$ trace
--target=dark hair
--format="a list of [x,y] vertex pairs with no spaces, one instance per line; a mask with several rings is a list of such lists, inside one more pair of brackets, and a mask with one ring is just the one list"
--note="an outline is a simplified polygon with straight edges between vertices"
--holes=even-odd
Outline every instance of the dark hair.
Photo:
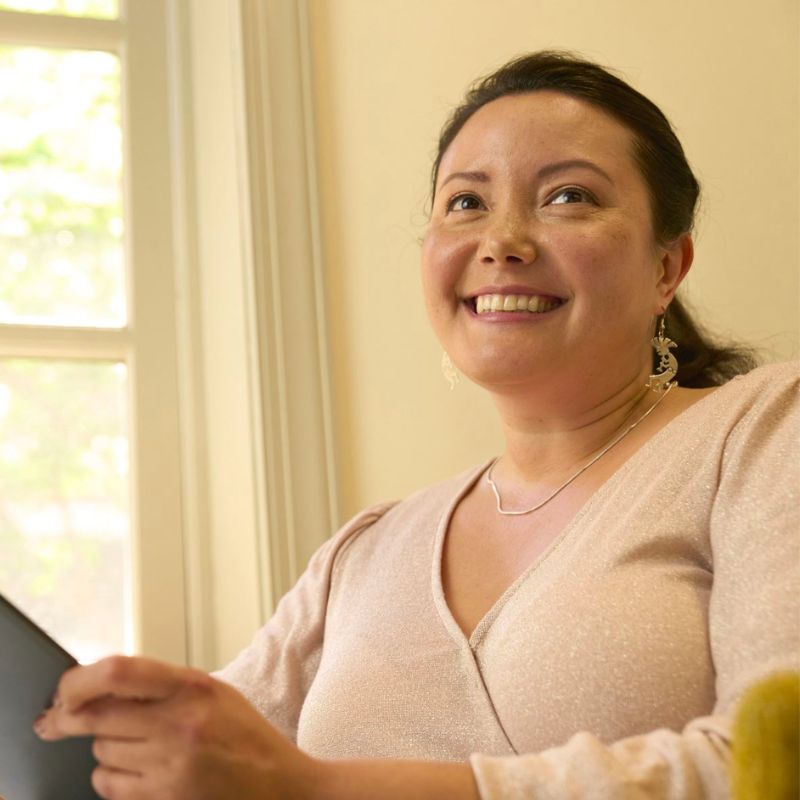
[[[435,194],[439,167],[444,153],[469,118],[482,106],[503,96],[549,90],[576,97],[604,110],[628,128],[634,135],[634,156],[648,187],[655,236],[660,243],[667,244],[692,230],[700,188],[670,122],[654,103],[608,70],[594,63],[563,51],[542,51],[514,59],[473,85],[460,105],[456,107],[442,130],[432,171],[432,198]],[[667,318],[667,334],[679,344],[675,354],[680,364],[677,379],[682,386],[699,387],[719,385],[734,376],[749,371],[757,364],[752,351],[742,346],[717,344],[692,318],[685,305],[677,297],[672,300]]]

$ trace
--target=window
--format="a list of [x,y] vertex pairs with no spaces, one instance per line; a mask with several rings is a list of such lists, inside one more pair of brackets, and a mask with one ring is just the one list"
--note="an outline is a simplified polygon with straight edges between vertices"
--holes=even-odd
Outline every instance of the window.
[[133,2],[121,7],[116,0],[0,0],[0,590],[35,618],[81,660],[91,660],[109,651],[146,652],[179,661],[185,659],[185,633],[173,261],[170,146],[168,117],[165,4]]
[[[43,82],[46,143],[35,136],[7,147],[0,131],[0,194],[14,181],[31,189],[34,176],[49,169],[41,187],[62,216],[36,240],[32,225],[7,211],[10,194],[0,199],[0,247],[25,280],[0,263],[0,420],[0,588],[84,660],[118,647],[210,669],[221,665],[247,643],[319,544],[337,527],[338,518],[316,192],[306,3],[193,3],[170,0],[0,0],[0,48],[34,64],[68,63],[71,71],[58,90]],[[56,135],[70,116],[83,132],[72,136],[84,162],[74,171],[90,183],[84,189],[54,153],[71,152]],[[77,91],[83,112],[52,113],[66,88]],[[77,201],[71,211],[52,196],[59,185]],[[18,110],[16,126],[25,131],[31,112]],[[97,124],[97,145],[86,146],[89,124]],[[314,314],[295,302],[297,297],[313,298]],[[91,62],[89,78],[77,67]],[[39,241],[40,254],[24,250]]]

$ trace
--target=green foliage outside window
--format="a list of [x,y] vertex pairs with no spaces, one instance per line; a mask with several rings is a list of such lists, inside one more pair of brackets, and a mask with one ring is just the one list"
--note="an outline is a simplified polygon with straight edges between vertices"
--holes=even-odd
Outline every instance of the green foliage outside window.
[[[125,365],[104,362],[0,358],[0,588],[81,657],[92,657],[106,649],[123,650],[129,563],[127,373]],[[120,79],[118,58],[108,53],[0,47],[0,323],[12,324],[59,325],[78,327],[120,327],[126,324],[121,181]],[[82,7],[97,10],[102,3],[85,1]],[[67,2],[44,5],[78,8]]]
[[0,265],[0,322],[89,326],[120,326],[125,324],[121,174],[122,147],[119,118],[119,63],[117,57],[104,53],[0,47]]

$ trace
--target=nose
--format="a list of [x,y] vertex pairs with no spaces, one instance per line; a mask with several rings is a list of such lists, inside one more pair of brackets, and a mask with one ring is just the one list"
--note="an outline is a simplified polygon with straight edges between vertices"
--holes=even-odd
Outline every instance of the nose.
[[515,216],[499,219],[489,226],[482,243],[479,257],[482,264],[503,266],[524,265],[532,263],[537,258],[537,248],[530,230],[524,220]]

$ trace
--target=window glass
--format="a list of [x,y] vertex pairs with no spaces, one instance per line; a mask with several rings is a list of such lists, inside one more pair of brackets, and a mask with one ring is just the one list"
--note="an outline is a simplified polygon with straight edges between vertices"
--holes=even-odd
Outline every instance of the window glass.
[[119,0],[0,0],[0,10],[6,10],[67,15],[72,16],[102,18],[116,18],[119,13]]
[[111,652],[131,652],[130,573],[129,469],[128,446],[127,369],[124,364],[103,362],[0,358],[0,589],[81,661],[89,661]]
[[97,327],[123,327],[126,321],[121,175],[122,149],[120,122],[120,66],[118,57],[104,52],[48,50],[38,48],[0,47],[0,265],[0,323]]

